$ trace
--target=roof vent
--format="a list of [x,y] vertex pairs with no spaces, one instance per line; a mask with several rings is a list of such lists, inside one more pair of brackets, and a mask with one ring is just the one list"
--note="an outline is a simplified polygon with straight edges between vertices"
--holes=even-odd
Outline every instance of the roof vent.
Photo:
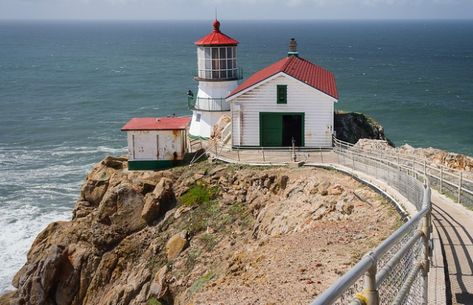
[[289,43],[289,49],[288,56],[298,56],[297,46],[297,42],[296,42],[295,38],[291,38],[290,42]]

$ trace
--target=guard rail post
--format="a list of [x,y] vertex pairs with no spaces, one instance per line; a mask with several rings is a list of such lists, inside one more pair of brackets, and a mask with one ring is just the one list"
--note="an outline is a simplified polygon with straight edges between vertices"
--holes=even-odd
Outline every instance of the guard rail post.
[[[431,213],[432,209],[431,200],[431,191],[427,181],[424,185],[425,191],[424,190],[423,205],[428,205],[428,211],[424,217],[423,225],[422,227],[423,237],[424,255],[422,265],[423,291],[423,305],[427,305],[428,295],[428,273],[430,269],[430,240],[432,228],[431,225]],[[424,178],[427,179],[427,177]]]
[[367,305],[379,305],[379,292],[377,288],[376,281],[377,267],[376,260],[370,252],[369,257],[373,260],[372,265],[368,270],[365,275],[365,295],[367,299]]
[[459,178],[458,193],[458,202],[460,205],[461,201],[461,194],[462,182],[463,178],[462,180],[463,177],[461,176],[463,176],[461,171],[460,170]]
[[440,181],[439,191],[442,195],[443,191],[443,167],[440,167]]

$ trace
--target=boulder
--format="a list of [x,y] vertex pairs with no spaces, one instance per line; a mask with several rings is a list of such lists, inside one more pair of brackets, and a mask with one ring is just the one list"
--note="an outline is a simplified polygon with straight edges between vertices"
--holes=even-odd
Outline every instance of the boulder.
[[107,156],[102,162],[102,164],[108,167],[119,170],[124,168],[124,164],[127,160],[128,159],[123,157],[119,157]]
[[152,225],[154,221],[167,212],[170,208],[174,206],[176,201],[175,195],[172,186],[173,185],[172,180],[167,178],[163,178],[156,186],[152,193],[146,194],[144,201],[144,205],[141,213],[141,217],[145,220],[148,225]]
[[163,266],[155,275],[150,285],[149,291],[148,294],[148,298],[154,297],[159,300],[165,299],[168,293],[168,286],[166,280],[166,274],[168,270],[168,266]]
[[166,247],[166,254],[169,261],[171,261],[178,257],[181,252],[187,247],[188,243],[188,232],[186,231],[181,231],[181,232],[174,235],[170,238],[166,244],[165,249]]
[[382,140],[388,141],[391,146],[395,146],[385,135],[383,126],[373,119],[361,113],[351,112],[349,113],[338,111],[334,115],[334,129],[336,133],[336,137],[341,140],[354,144],[360,139],[364,138]]

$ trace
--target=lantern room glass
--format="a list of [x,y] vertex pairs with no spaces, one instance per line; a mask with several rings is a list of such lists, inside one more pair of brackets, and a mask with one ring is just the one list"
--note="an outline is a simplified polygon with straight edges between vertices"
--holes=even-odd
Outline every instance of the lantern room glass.
[[208,47],[199,46],[197,49],[198,61],[198,77],[202,79],[221,80],[234,79],[238,79],[238,70],[236,60],[236,46],[230,46]]

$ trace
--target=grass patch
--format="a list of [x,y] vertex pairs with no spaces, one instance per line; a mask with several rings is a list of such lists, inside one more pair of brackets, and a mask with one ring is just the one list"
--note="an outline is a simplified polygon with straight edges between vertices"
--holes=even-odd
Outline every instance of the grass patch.
[[219,241],[218,237],[214,234],[206,233],[201,236],[201,239],[204,245],[204,249],[205,249],[209,251],[211,250],[217,245]]
[[208,185],[201,183],[196,183],[187,191],[180,197],[180,202],[184,205],[188,206],[199,205],[210,201],[216,198],[218,194],[218,189],[215,187],[209,187]]
[[248,209],[246,205],[242,203],[234,203],[234,204],[230,206],[229,213],[231,222],[240,221],[241,226],[244,228],[249,228],[253,223],[253,218]]
[[200,290],[210,281],[216,277],[215,273],[211,272],[208,272],[208,273],[196,280],[189,289],[190,296],[191,295],[192,295]]
[[147,305],[164,305],[161,302],[154,297],[152,297],[148,300]]
[[188,253],[187,259],[185,265],[187,271],[191,271],[194,267],[197,262],[198,257],[202,254],[201,253],[200,250],[196,249],[191,249]]

